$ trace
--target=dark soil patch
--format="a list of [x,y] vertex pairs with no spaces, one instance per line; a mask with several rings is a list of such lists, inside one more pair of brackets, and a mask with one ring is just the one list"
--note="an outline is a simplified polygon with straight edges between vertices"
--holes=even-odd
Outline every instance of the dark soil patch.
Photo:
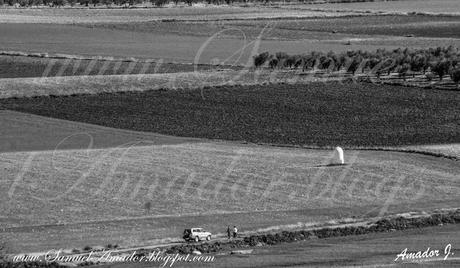
[[315,146],[387,146],[421,144],[454,143],[460,142],[460,92],[421,89],[400,86],[334,82],[334,83],[314,83],[307,85],[226,86],[201,90],[176,90],[116,93],[93,95],[58,96],[10,99],[0,100],[0,109],[9,109],[46,116],[118,128],[154,132],[179,136],[246,141],[256,143],[266,143]]
[[[115,60],[111,61],[105,60],[91,60],[87,59],[83,60],[71,59],[42,58],[21,56],[0,56],[0,78],[38,77],[72,76],[83,75],[118,75],[141,74],[166,73],[189,72],[207,70],[215,70],[216,66],[206,65],[201,65],[155,62],[147,62],[143,61],[139,62]],[[230,68],[239,68],[237,67],[227,67]]]

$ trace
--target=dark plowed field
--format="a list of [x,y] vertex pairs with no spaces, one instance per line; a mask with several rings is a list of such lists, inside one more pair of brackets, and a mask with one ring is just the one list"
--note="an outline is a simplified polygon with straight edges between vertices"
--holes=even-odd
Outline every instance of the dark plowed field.
[[384,85],[345,83],[314,83],[309,85],[230,86],[201,90],[156,91],[53,97],[42,97],[0,100],[0,109],[8,109],[64,119],[118,128],[162,133],[171,135],[270,143],[329,146],[338,145],[361,146],[377,146],[419,144],[454,143],[460,141],[460,92],[431,90]]

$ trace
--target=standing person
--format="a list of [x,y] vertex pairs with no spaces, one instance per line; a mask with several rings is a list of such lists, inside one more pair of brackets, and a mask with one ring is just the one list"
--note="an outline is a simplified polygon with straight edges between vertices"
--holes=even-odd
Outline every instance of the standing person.
[[236,226],[234,226],[233,231],[233,237],[236,238],[237,238],[237,236],[238,230]]
[[231,231],[229,226],[228,225],[227,230],[228,239],[231,239]]

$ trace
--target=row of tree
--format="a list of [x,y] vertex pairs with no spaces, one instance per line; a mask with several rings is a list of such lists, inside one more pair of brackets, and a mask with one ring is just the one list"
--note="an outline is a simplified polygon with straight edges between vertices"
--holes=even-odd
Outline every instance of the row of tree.
[[373,52],[364,51],[358,50],[339,53],[331,52],[326,53],[320,52],[312,52],[308,54],[294,55],[289,55],[283,52],[279,52],[273,55],[267,52],[260,53],[254,57],[254,66],[258,68],[264,66],[274,69],[287,69],[318,70],[329,72],[345,71],[353,74],[360,73],[364,73],[375,74],[378,78],[383,74],[397,73],[405,80],[407,75],[414,75],[418,73],[424,73],[429,80],[433,79],[432,74],[437,75],[441,81],[446,75],[450,74],[453,81],[460,83],[460,51],[452,46],[448,47],[443,47],[424,49],[397,49],[393,50],[379,49]]
[[[58,7],[67,5],[72,6],[78,5],[85,6],[132,6],[144,3],[150,2],[152,5],[160,7],[172,3],[176,5],[183,3],[187,4],[191,6],[195,3],[205,3],[209,4],[220,5],[225,4],[230,5],[234,3],[244,3],[253,2],[268,3],[272,1],[268,0],[145,0],[147,1],[141,0],[0,0],[0,5],[19,6],[23,7],[42,6]],[[313,0],[301,1],[304,2],[308,2]]]

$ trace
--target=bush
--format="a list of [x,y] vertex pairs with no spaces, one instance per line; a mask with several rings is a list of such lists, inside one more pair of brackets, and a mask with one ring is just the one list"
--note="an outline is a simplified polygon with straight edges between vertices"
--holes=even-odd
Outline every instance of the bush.
[[441,82],[444,76],[444,75],[448,74],[450,68],[450,64],[448,61],[444,60],[434,64],[434,65],[432,68],[432,72],[439,76]]
[[149,212],[152,206],[152,203],[149,201],[144,204],[144,209],[148,212]]
[[410,65],[406,63],[407,64],[404,64],[398,67],[397,69],[399,76],[403,78],[405,82],[406,78],[406,76],[410,69]]
[[165,5],[170,1],[167,0],[151,0],[149,1],[153,4],[152,5],[159,7],[161,7]]
[[275,55],[275,56],[278,61],[279,62],[280,62],[288,58],[289,57],[287,53],[283,52],[277,52]]
[[425,76],[428,81],[431,81],[435,78],[434,74],[431,73],[427,73]]
[[295,56],[289,56],[285,59],[284,63],[284,67],[292,68],[295,64],[297,60],[297,56],[293,55]]
[[453,70],[450,75],[453,82],[457,84],[458,86],[460,82],[460,68],[457,68]]
[[256,56],[254,56],[254,66],[257,68],[261,66],[268,60],[270,56],[268,52],[264,52]]
[[277,67],[278,67],[279,60],[276,58],[274,58],[269,61],[269,66],[270,68],[275,69]]

